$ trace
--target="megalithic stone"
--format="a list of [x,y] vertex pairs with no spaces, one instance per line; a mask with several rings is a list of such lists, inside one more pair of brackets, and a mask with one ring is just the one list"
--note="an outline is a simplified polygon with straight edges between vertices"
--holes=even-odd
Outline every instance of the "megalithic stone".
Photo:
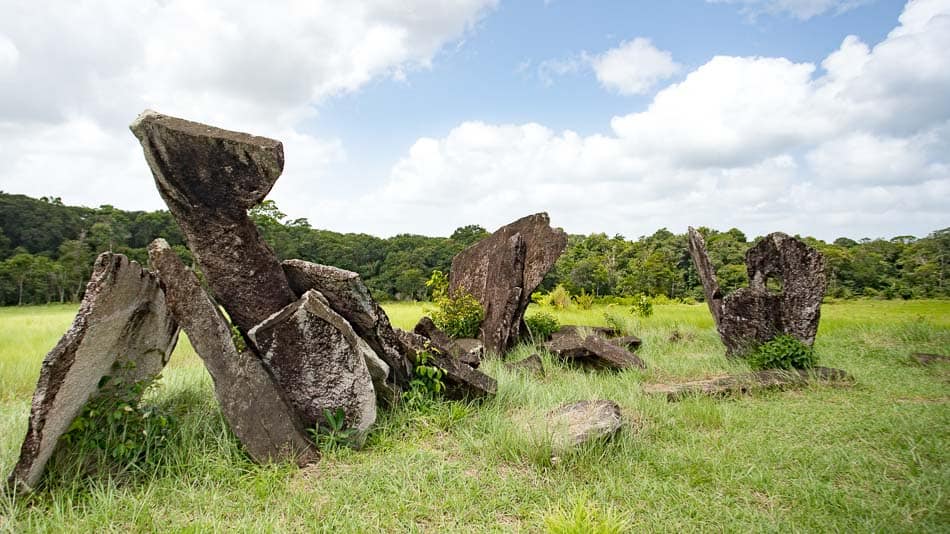
[[289,460],[302,465],[317,459],[317,454],[308,440],[303,426],[290,406],[285,401],[279,388],[256,355],[247,350],[236,348],[228,323],[214,303],[201,286],[195,274],[186,267],[164,239],[157,239],[148,246],[151,267],[157,271],[163,285],[168,309],[187,334],[192,345],[211,375],[214,385],[215,396],[230,427],[241,442],[252,459],[259,463]]
[[60,438],[69,428],[88,400],[100,393],[100,383],[104,377],[121,378],[125,384],[151,380],[159,374],[169,359],[177,340],[179,328],[167,310],[165,296],[157,278],[135,262],[119,254],[103,253],[97,259],[80,308],[71,326],[43,361],[37,386],[32,401],[27,433],[22,445],[19,459],[8,479],[9,484],[21,491],[32,491],[40,481],[46,465]]
[[284,161],[282,145],[279,141],[221,129],[145,110],[129,127],[140,142],[160,194],[180,226],[217,300],[224,306],[234,323],[245,333],[272,314],[284,308],[296,299],[272,250],[263,240],[246,211],[263,200],[281,174]]
[[707,305],[713,317],[715,325],[719,329],[721,321],[723,296],[719,286],[715,271],[709,259],[705,241],[702,235],[692,227],[688,227],[688,248],[701,283],[703,288]]

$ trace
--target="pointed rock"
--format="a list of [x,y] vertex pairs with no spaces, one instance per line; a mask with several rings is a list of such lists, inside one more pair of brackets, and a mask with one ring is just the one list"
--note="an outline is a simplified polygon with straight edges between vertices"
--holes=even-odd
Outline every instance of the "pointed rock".
[[186,267],[164,239],[157,239],[148,246],[151,268],[156,269],[163,285],[168,309],[187,335],[196,352],[203,361],[213,380],[215,396],[230,427],[255,462],[262,463],[291,460],[302,466],[318,457],[293,410],[282,397],[282,392],[256,355],[245,349],[237,349],[229,325],[215,304],[201,286],[195,274]]
[[121,254],[103,253],[97,259],[80,308],[70,328],[44,359],[32,402],[28,428],[18,461],[9,477],[9,483],[20,491],[32,491],[40,481],[47,462],[52,454],[60,437],[65,433],[88,400],[97,395],[100,382],[105,376],[121,378],[127,383],[151,380],[159,374],[169,359],[178,338],[178,327],[166,308],[165,296],[156,277]]
[[355,430],[354,445],[360,446],[376,417],[376,397],[366,361],[378,358],[368,344],[359,337],[347,321],[331,309],[325,298],[317,290],[309,290],[298,300],[251,329],[249,335],[258,350],[265,366],[275,378],[306,427],[328,423],[325,411],[332,413],[341,408],[345,415],[346,428]]

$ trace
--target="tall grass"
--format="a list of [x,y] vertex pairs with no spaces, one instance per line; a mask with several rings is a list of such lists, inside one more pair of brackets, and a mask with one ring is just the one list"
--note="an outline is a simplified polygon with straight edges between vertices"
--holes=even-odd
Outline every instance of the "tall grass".
[[[499,381],[498,396],[482,403],[444,402],[383,412],[363,451],[335,450],[310,467],[256,466],[248,460],[229,431],[213,399],[210,379],[186,342],[180,342],[154,401],[176,413],[178,423],[170,443],[134,477],[82,476],[50,472],[44,489],[29,498],[0,495],[0,529],[15,531],[315,531],[338,532],[395,531],[549,531],[553,532],[710,530],[747,531],[945,531],[950,523],[950,408],[950,365],[923,367],[908,363],[909,351],[950,353],[950,302],[852,302],[825,306],[816,348],[822,364],[843,368],[856,375],[855,387],[766,393],[725,400],[696,398],[677,403],[642,394],[642,383],[690,379],[749,369],[743,363],[726,359],[705,306],[660,305],[649,319],[636,319],[622,307],[559,311],[561,324],[603,325],[606,313],[621,315],[630,330],[645,341],[640,353],[650,369],[597,373],[561,364],[540,350],[547,371],[542,379],[507,369],[501,360],[487,360],[482,368]],[[16,459],[41,358],[70,323],[75,307],[0,308],[0,467],[6,473]],[[555,455],[548,435],[524,430],[562,402],[608,398],[621,405],[627,425],[614,439]],[[394,325],[410,329],[423,311],[417,303],[385,305]],[[518,346],[508,359],[524,358],[538,347]]]

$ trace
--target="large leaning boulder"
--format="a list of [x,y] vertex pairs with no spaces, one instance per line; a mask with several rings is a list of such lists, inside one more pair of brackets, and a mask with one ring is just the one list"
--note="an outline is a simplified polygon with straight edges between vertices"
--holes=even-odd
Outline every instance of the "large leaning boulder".
[[454,294],[461,291],[470,293],[480,302],[486,312],[480,331],[480,337],[488,351],[502,354],[517,342],[521,336],[524,313],[530,301],[531,293],[536,290],[545,276],[566,248],[567,236],[563,230],[551,228],[549,218],[545,212],[525,217],[501,228],[488,237],[463,250],[453,258],[450,274],[449,291]]
[[246,212],[264,199],[282,172],[284,157],[280,141],[221,129],[146,110],[131,124],[130,129],[139,140],[161,196],[178,223],[217,301],[223,305],[234,323],[245,333],[262,321],[296,300],[275,255],[259,234]]
[[244,446],[250,457],[259,463],[289,460],[302,465],[316,458],[316,454],[293,410],[284,400],[282,391],[267,372],[259,358],[248,350],[236,348],[228,322],[201,286],[195,274],[184,265],[164,239],[157,239],[149,247],[150,266],[157,271],[162,282],[169,311],[187,335],[196,352],[203,361],[213,380],[215,396],[230,427]]
[[375,353],[388,367],[388,372],[380,384],[374,375],[374,383],[378,390],[386,388],[395,394],[408,387],[412,371],[411,363],[401,352],[399,341],[385,312],[373,298],[357,273],[330,266],[322,265],[296,259],[283,261],[282,266],[292,290],[300,297],[313,288],[320,292],[334,311],[348,321],[356,333],[372,348]]
[[58,442],[89,399],[98,394],[100,381],[106,376],[121,378],[126,383],[149,381],[159,374],[167,362],[176,343],[179,329],[166,308],[165,295],[156,277],[121,254],[103,253],[97,259],[80,308],[70,328],[44,359],[32,402],[27,433],[22,445],[20,456],[9,478],[9,483],[22,491],[31,491],[40,482],[44,469]]
[[[689,250],[703,286],[707,303],[728,355],[742,355],[781,334],[791,335],[808,345],[813,345],[820,318],[820,306],[826,286],[823,257],[820,252],[810,247],[798,239],[779,232],[769,234],[746,252],[746,261],[750,285],[723,296],[707,253],[705,242],[701,234],[693,228],[689,228]],[[767,285],[771,279],[781,284],[781,291],[772,292]]]
[[338,410],[343,409],[346,428],[354,430],[354,445],[359,446],[376,417],[376,398],[371,376],[366,361],[378,358],[370,346],[357,335],[347,321],[331,309],[325,298],[317,290],[309,290],[298,300],[251,329],[249,336],[259,351],[264,365],[275,378],[306,427],[329,424],[327,412],[334,416]]

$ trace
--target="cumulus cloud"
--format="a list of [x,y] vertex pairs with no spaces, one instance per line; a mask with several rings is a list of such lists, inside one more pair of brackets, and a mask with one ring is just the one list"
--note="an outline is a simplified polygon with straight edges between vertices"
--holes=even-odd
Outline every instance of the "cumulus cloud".
[[[312,138],[300,125],[314,114],[315,107],[335,95],[355,91],[373,79],[405,76],[408,71],[427,68],[444,44],[461,38],[498,0],[412,0],[407,2],[298,0],[277,3],[213,2],[182,0],[124,2],[104,1],[54,4],[11,2],[5,4],[0,25],[0,148],[6,156],[0,166],[0,184],[29,194],[62,194],[68,201],[96,203],[96,191],[82,188],[74,196],[63,193],[65,175],[71,184],[94,183],[106,176],[129,181],[129,196],[111,195],[122,207],[153,207],[157,197],[133,137],[127,132],[127,124],[144,108],[283,139],[289,144],[285,181],[309,186],[304,191],[315,192],[312,183],[327,163],[346,157],[337,140]],[[71,155],[98,159],[107,168],[93,169],[72,162]],[[134,169],[122,167],[126,159],[135,161]]]
[[[908,3],[896,28],[881,42],[871,47],[851,35],[818,66],[782,58],[717,56],[690,72],[683,80],[660,91],[645,110],[613,118],[607,133],[583,137],[572,131],[557,132],[539,124],[461,123],[442,138],[420,138],[392,169],[388,185],[361,200],[364,209],[374,209],[378,198],[397,206],[396,213],[424,210],[445,232],[473,221],[496,226],[532,211],[548,210],[555,222],[574,232],[619,231],[633,236],[666,225],[682,231],[686,225],[737,226],[757,234],[779,229],[824,237],[878,235],[909,230],[921,233],[947,225],[950,200],[950,101],[950,1],[918,0]],[[419,231],[393,216],[392,231]],[[906,228],[894,227],[899,219]]]
[[577,73],[592,71],[601,85],[606,89],[624,95],[645,94],[654,88],[659,82],[670,78],[681,71],[682,66],[674,61],[670,52],[657,49],[648,38],[638,37],[630,41],[624,41],[618,46],[600,54],[592,54],[585,51],[565,58],[548,59],[539,63],[537,69],[538,77],[544,85],[552,85],[556,78]]
[[805,20],[829,12],[836,14],[842,13],[868,3],[873,0],[705,0],[709,3],[739,4],[742,12],[752,17],[765,14],[776,15],[780,14],[789,15],[801,20]]

